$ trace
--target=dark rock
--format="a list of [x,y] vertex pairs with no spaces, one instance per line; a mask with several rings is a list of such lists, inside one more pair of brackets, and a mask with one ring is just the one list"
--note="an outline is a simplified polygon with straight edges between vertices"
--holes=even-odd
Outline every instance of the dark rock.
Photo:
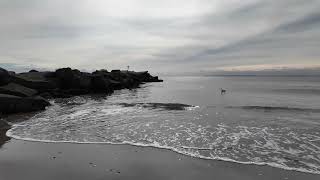
[[63,94],[71,95],[75,96],[76,95],[82,95],[87,94],[91,91],[88,89],[69,89],[65,90],[62,90]]
[[132,78],[127,78],[123,80],[122,83],[124,87],[130,89],[135,88],[139,86],[139,82],[136,81]]
[[109,93],[113,92],[113,88],[112,88],[114,84],[110,79],[108,79],[101,75],[94,75],[96,76],[92,76],[91,82],[92,86],[91,87],[93,92]]
[[122,83],[121,82],[110,79],[109,80],[110,84],[112,88],[112,89],[116,90],[123,89],[124,88]]
[[40,92],[44,92],[49,90],[51,89],[55,89],[56,87],[56,86],[53,82],[45,81],[39,81],[27,80],[23,78],[15,77],[17,76],[12,76],[11,79],[12,82],[29,88],[34,89]]
[[113,70],[110,72],[121,72],[121,71],[117,69],[118,70]]
[[64,68],[56,70],[55,75],[55,76],[57,79],[59,88],[64,89],[90,89],[91,85],[91,74],[87,73],[83,73],[78,70],[73,70],[70,68]]
[[80,80],[81,78],[80,83],[80,84],[79,88],[81,89],[85,89],[89,90],[91,87],[91,83],[92,77],[91,79],[92,75],[89,73],[81,73]]
[[28,112],[40,110],[44,110],[46,106],[49,106],[50,104],[48,101],[43,98],[38,96],[36,97],[27,97],[23,98],[21,97],[3,94],[0,94],[0,113],[7,114],[13,113]]
[[40,72],[36,70],[35,70],[31,70],[28,72]]
[[109,73],[107,70],[103,69],[99,70],[97,70],[92,73],[94,75],[105,75]]
[[[68,91],[70,90],[66,90],[57,89],[53,90],[46,92],[41,93],[38,95],[47,99],[58,98],[69,98],[73,96],[72,94],[68,94]],[[70,91],[72,91],[71,89]]]
[[0,86],[3,85],[5,85],[9,83],[10,81],[10,76],[7,70],[6,70],[2,68],[0,68]]
[[126,77],[127,76],[122,76],[124,75],[120,72],[122,71],[118,71],[112,70],[111,73],[108,74],[108,77],[113,80],[121,82],[122,79]]
[[16,77],[29,81],[46,81],[48,80],[46,76],[47,76],[48,73],[51,73],[49,72],[43,72],[29,71],[31,72],[20,73],[15,75]]
[[34,89],[40,92],[40,93],[45,92],[49,90],[57,88],[57,86],[54,81],[51,80],[46,77],[49,72],[28,72],[26,73],[21,73],[14,75],[16,76],[11,76],[11,81],[15,83],[29,88]]
[[52,94],[49,92],[44,92],[38,95],[44,98],[49,99],[53,98]]
[[113,70],[110,72],[104,69],[96,71],[92,73],[81,72],[77,69],[65,68],[58,69],[54,72],[39,72],[34,70],[24,73],[14,74],[16,73],[10,73],[5,70],[0,68],[0,113],[9,113],[26,112],[43,109],[50,103],[41,97],[34,97],[34,95],[40,95],[46,98],[64,98],[91,93],[104,93],[108,94],[113,92],[115,90],[126,88],[130,89],[139,87],[139,85],[145,82],[161,82],[157,76],[153,77],[146,71],[140,72]]
[[54,90],[56,91],[51,91],[50,94],[52,98],[69,98],[73,96],[71,94],[67,94],[61,90]]
[[0,119],[0,130],[7,130],[11,128],[11,126],[5,121]]
[[25,87],[18,84],[12,83],[10,83],[6,85],[0,87],[0,94],[5,94],[17,96],[22,97],[28,97],[36,95],[38,92],[36,90]]
[[71,68],[60,68],[62,69],[57,69],[55,72],[56,77],[58,80],[58,84],[59,88],[64,89],[68,89],[73,87],[76,86],[77,82],[78,84],[80,80],[79,74],[75,74],[72,70]]
[[51,79],[56,78],[56,73],[54,72],[46,72],[44,75],[45,78],[47,79]]
[[154,77],[149,74],[148,71],[136,72],[131,71],[127,71],[126,73],[135,78],[138,79],[143,82],[161,82],[164,80],[160,80],[159,81],[158,76],[156,76]]
[[12,71],[8,71],[8,72],[10,76],[14,76],[16,73]]

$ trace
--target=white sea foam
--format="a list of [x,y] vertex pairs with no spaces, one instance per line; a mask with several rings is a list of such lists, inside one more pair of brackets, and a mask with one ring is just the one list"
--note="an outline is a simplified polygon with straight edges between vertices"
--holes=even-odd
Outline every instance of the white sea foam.
[[[25,138],[15,135],[12,134],[12,130],[11,129],[7,131],[6,135],[9,137],[19,140],[35,142],[54,143],[63,143],[84,144],[100,144],[121,145],[131,145],[141,147],[151,147],[155,148],[171,150],[177,153],[197,158],[209,160],[218,160],[236,163],[250,165],[257,165],[261,166],[266,165],[277,168],[280,168],[286,170],[291,170],[300,172],[316,174],[320,174],[320,172],[316,171],[307,170],[302,168],[294,168],[275,163],[258,162],[248,161],[247,162],[234,160],[230,158],[224,157],[208,157],[200,155],[197,153],[192,153],[185,151],[184,151],[179,148],[172,147],[168,146],[162,146],[158,143],[147,144],[131,142],[127,141],[119,142],[90,142],[68,141],[60,141],[46,140],[42,140],[30,138]],[[183,149],[189,148],[192,149],[203,150],[207,150],[211,148],[207,148],[185,147],[180,147]]]
[[190,111],[200,108],[200,106],[189,106],[191,107],[186,107],[185,109]]

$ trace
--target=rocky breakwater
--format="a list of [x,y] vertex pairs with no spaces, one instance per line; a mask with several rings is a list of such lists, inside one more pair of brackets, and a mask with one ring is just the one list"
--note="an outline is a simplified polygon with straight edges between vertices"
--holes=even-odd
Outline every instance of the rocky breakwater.
[[30,72],[20,73],[8,72],[7,70],[0,68],[0,114],[9,114],[23,112],[28,112],[40,110],[44,110],[46,106],[50,105],[48,99],[53,98],[66,98],[77,95],[81,95],[95,93],[100,93],[109,94],[116,90],[127,88],[130,89],[139,87],[140,84],[147,82],[163,82],[156,76],[151,76],[147,71],[141,72],[127,71],[113,70],[110,72],[106,70],[98,70],[91,73],[83,72],[76,69],[66,68],[57,69],[56,71],[41,72],[34,70],[28,71]]

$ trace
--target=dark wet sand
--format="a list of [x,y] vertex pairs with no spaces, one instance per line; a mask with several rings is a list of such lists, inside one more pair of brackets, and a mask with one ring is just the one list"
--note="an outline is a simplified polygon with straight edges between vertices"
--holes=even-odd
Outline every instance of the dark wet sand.
[[85,144],[55,143],[51,143],[31,142],[11,139],[10,141],[3,145],[0,151],[0,180],[95,180],[118,179],[140,179],[154,180],[161,179],[192,179],[203,180],[207,179],[254,180],[274,180],[278,179],[313,180],[320,179],[320,175],[316,175],[279,169],[266,166],[246,165],[221,161],[199,159],[186,156],[168,150],[146,147],[139,147],[127,145]]

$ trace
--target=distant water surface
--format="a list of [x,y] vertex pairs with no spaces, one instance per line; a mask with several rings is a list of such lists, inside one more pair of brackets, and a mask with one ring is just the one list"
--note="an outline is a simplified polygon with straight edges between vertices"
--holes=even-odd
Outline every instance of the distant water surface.
[[[15,125],[7,134],[14,138],[27,140],[53,142],[98,143],[130,144],[142,146],[151,146],[170,149],[174,151],[199,158],[227,160],[240,163],[265,164],[276,167],[287,169],[320,174],[320,77],[165,77],[163,83],[151,83],[143,85],[140,89],[116,91],[112,96],[85,96],[54,100],[53,105],[46,110],[37,114],[29,120]],[[219,88],[228,89],[224,96],[219,93]]]

